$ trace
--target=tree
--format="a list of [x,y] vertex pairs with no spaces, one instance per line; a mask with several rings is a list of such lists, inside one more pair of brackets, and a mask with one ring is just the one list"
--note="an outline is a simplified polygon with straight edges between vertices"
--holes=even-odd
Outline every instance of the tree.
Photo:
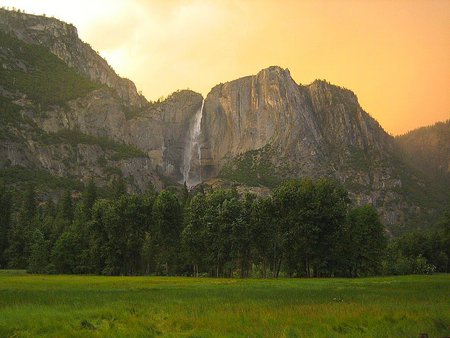
[[111,201],[103,199],[98,199],[94,204],[92,210],[92,217],[91,221],[87,223],[89,236],[88,243],[89,271],[90,271],[96,274],[101,274],[105,266],[106,248],[107,236],[106,227],[109,226],[105,223],[107,210]]
[[[336,243],[336,237],[340,227],[344,222],[349,200],[347,194],[339,184],[326,179],[315,181],[309,179],[285,181],[275,190],[273,197],[275,212],[275,221],[280,223],[281,230],[280,241],[288,274],[312,276],[331,275],[333,268],[333,249]],[[280,271],[281,259],[276,270]]]
[[60,202],[59,209],[59,216],[64,220],[70,223],[73,221],[74,213],[72,199],[70,190],[66,190]]
[[56,217],[53,225],[53,229],[55,241],[64,231],[68,230],[73,221],[74,215],[74,211],[71,194],[69,190],[65,190],[62,198],[58,201]]
[[435,233],[434,238],[431,238],[431,242],[435,243],[434,252],[434,259],[432,259],[433,264],[434,264],[439,272],[444,272],[448,273],[450,270],[450,209],[444,213],[442,218],[438,221],[437,226]]
[[198,193],[189,202],[185,215],[185,223],[186,225],[182,232],[182,242],[189,262],[193,267],[193,275],[198,277],[200,267],[204,264],[206,252],[206,221],[205,223],[206,202],[204,194]]
[[346,220],[348,208],[350,201],[347,191],[338,183],[332,180],[322,178],[316,181],[315,190],[314,221],[317,225],[319,229],[319,234],[316,249],[315,265],[316,275],[328,276],[332,276],[336,269],[336,264],[337,258],[335,255],[335,248],[337,247],[339,239],[339,233],[341,232]]
[[0,182],[0,268],[5,268],[7,264],[7,260],[5,256],[5,252],[8,246],[8,235],[10,231],[11,224],[12,202],[12,197],[10,192],[5,186],[3,182]]
[[211,270],[212,274],[218,277],[223,272],[225,264],[229,259],[231,240],[230,224],[227,220],[228,216],[227,212],[224,213],[223,206],[225,202],[238,197],[236,191],[220,189],[217,189],[206,196],[206,206],[204,219],[206,226],[206,231],[205,238],[207,245],[205,259]]
[[68,274],[77,273],[78,258],[81,251],[80,243],[77,234],[72,231],[66,230],[60,237],[56,242],[51,253],[51,261],[54,265],[56,270],[59,273]]
[[151,228],[152,216],[153,199],[147,197],[142,195],[135,195],[131,196],[127,195],[123,195],[117,201],[111,201],[105,213],[106,235],[107,240],[105,247],[105,259],[106,265],[104,270],[106,274],[134,275],[141,271],[142,258],[141,258],[142,248],[146,233]]
[[32,242],[30,248],[30,255],[28,267],[28,271],[31,273],[40,273],[40,274],[48,272],[49,256],[49,243],[45,238],[43,234],[40,229],[35,229],[32,236]]
[[22,202],[22,208],[19,217],[19,221],[23,223],[24,224],[31,223],[34,218],[36,214],[37,208],[37,204],[35,188],[32,184],[28,185],[24,194]]
[[410,232],[392,240],[389,244],[389,254],[383,263],[383,273],[390,274],[430,273],[434,271],[443,272],[449,272],[450,242],[450,213],[446,212],[440,220],[430,229]]
[[36,221],[37,204],[35,190],[33,185],[29,185],[26,189],[22,198],[22,205],[17,217],[17,221],[10,229],[8,239],[8,248],[6,251],[6,255],[8,259],[8,265],[10,268],[23,269],[27,268],[30,254],[30,249],[31,239]]
[[163,264],[165,274],[174,274],[176,270],[176,263],[177,263],[180,246],[180,237],[182,226],[182,213],[181,206],[176,196],[172,192],[166,191],[162,191],[156,199],[153,209],[155,224],[155,238],[159,244],[159,263]]
[[387,241],[384,228],[375,209],[370,206],[366,205],[351,209],[348,215],[347,221],[339,238],[340,244],[337,254],[340,258],[340,265],[341,273],[347,276],[353,277],[380,274],[381,266],[387,245]]
[[90,180],[84,190],[82,194],[81,202],[82,204],[83,211],[84,217],[86,221],[91,219],[91,214],[93,206],[97,198],[97,188],[93,180]]
[[221,205],[219,205],[219,229],[218,227],[220,238],[220,253],[222,264],[223,272],[226,277],[233,277],[233,272],[237,267],[237,262],[240,258],[241,254],[241,247],[239,237],[244,226],[242,216],[241,205],[239,200],[236,196],[230,199],[225,199]]
[[90,238],[90,225],[92,217],[92,210],[97,199],[97,189],[92,179],[90,180],[82,193],[81,202],[77,204],[74,213],[74,219],[70,229],[77,234],[81,251],[79,255],[76,268],[78,273],[87,273],[92,272],[91,267],[89,242]]
[[253,244],[255,251],[256,262],[261,265],[262,273],[262,277],[266,278],[269,276],[268,271],[272,271],[272,277],[277,277],[278,268],[281,264],[282,252],[281,239],[282,233],[280,223],[275,221],[274,218],[275,212],[272,198],[268,197],[266,198],[262,198],[256,201],[252,211],[251,225],[252,231]]
[[156,271],[156,257],[157,253],[152,236],[151,232],[147,231],[148,232],[145,232],[143,241],[142,245],[141,254],[143,266],[143,274],[147,275],[155,271]]

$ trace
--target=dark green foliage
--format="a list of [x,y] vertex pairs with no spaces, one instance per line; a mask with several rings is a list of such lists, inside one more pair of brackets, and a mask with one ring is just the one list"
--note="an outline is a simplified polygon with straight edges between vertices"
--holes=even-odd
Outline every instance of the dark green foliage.
[[146,196],[134,196],[122,195],[118,199],[110,200],[99,200],[94,205],[88,233],[91,259],[92,260],[94,272],[110,275],[125,274],[138,274],[142,268],[141,249],[146,238],[145,234],[152,228],[152,216],[153,198]]
[[27,229],[24,225],[16,221],[11,227],[9,231],[8,238],[8,247],[5,251],[5,256],[8,261],[7,268],[20,269],[26,269],[28,265],[28,254],[27,250],[30,242]]
[[43,233],[39,229],[35,229],[32,235],[31,239],[30,254],[28,266],[28,272],[33,273],[49,273],[49,241],[45,239]]
[[84,190],[82,194],[82,210],[84,218],[84,220],[88,220],[91,219],[91,215],[92,209],[96,199],[97,199],[97,188],[93,180],[90,180]]
[[80,144],[98,145],[104,150],[110,150],[115,153],[111,156],[111,160],[118,160],[136,157],[147,157],[147,155],[142,151],[131,145],[129,145],[115,141],[106,137],[99,137],[85,134],[78,130],[74,129],[64,129],[54,133],[50,133],[42,134],[41,137],[42,141],[47,144],[69,144],[73,146]]
[[178,257],[178,251],[181,244],[180,234],[182,230],[183,223],[181,206],[176,196],[172,192],[166,191],[162,191],[158,196],[153,207],[153,213],[155,225],[154,230],[155,235],[159,248],[159,260],[163,265],[161,268],[164,274],[174,274],[174,267],[177,263]]
[[121,174],[118,177],[114,178],[114,179],[111,184],[110,191],[110,195],[113,197],[111,198],[117,199],[122,196],[126,194],[126,184]]
[[368,275],[376,275],[380,273],[382,260],[386,249],[387,241],[384,228],[375,209],[370,206],[363,206],[351,209],[348,215],[347,220],[339,236],[339,243],[337,247],[336,255],[341,270],[341,274],[352,277]]
[[21,186],[31,184],[39,188],[52,190],[61,189],[70,189],[79,190],[82,188],[82,184],[74,178],[66,177],[57,177],[44,170],[32,169],[16,166],[14,167],[8,167],[0,169],[0,178],[4,180],[5,184],[12,185],[19,185]]
[[28,44],[16,38],[1,32],[0,33],[0,45],[4,53],[1,60],[6,66],[0,68],[0,86],[24,93],[34,102],[38,104],[40,108],[44,109],[51,105],[63,105],[68,101],[82,96],[95,89],[99,88],[100,86],[77,73],[74,69],[68,67],[65,63],[43,46]]
[[329,275],[334,273],[336,269],[333,254],[333,249],[337,244],[338,237],[345,219],[349,200],[347,194],[342,187],[331,181],[323,179],[316,182],[305,178],[305,180],[287,181],[274,191],[274,202],[277,220],[280,224],[281,232],[281,245],[285,259],[288,272],[298,275],[314,276]]
[[278,185],[282,181],[275,173],[273,165],[270,161],[272,151],[269,146],[262,149],[249,151],[243,154],[224,166],[219,174],[219,177],[233,181],[246,184],[250,186],[266,186],[272,188]]
[[19,222],[27,226],[29,226],[36,215],[37,207],[36,193],[35,188],[33,185],[29,185],[26,190],[23,197],[22,203],[22,207],[21,211],[19,215]]
[[137,196],[123,196],[116,200],[108,211],[107,217],[109,217],[106,232],[108,240],[106,244],[106,266],[104,270],[107,274],[137,274],[141,269],[141,256],[140,258],[142,244],[145,237],[145,232],[149,230],[152,220],[152,201],[147,198],[141,198]]
[[256,201],[252,207],[251,224],[253,235],[254,257],[254,263],[257,264],[261,272],[260,275],[265,278],[270,276],[277,277],[280,271],[283,254],[282,239],[282,232],[281,223],[276,221],[276,211],[273,199],[269,197],[270,198],[262,198]]
[[36,223],[36,217],[37,205],[35,189],[33,185],[29,185],[24,193],[22,200],[22,204],[17,216],[17,220],[10,229],[8,238],[9,246],[6,251],[6,255],[9,261],[8,266],[11,268],[19,268],[23,269],[27,268],[30,255],[30,248],[32,241],[33,229]]
[[429,274],[435,271],[448,273],[450,268],[449,264],[450,250],[450,212],[446,212],[433,228],[426,231],[414,231],[392,240],[389,244],[386,258],[383,264],[383,269],[385,274],[390,274],[399,275],[416,273],[417,274]]
[[15,124],[19,122],[22,122],[23,119],[20,113],[20,106],[17,105],[11,102],[11,100],[2,96],[0,96],[0,120],[4,125],[11,124]]
[[51,260],[55,268],[58,273],[77,273],[78,258],[81,253],[80,240],[79,235],[69,230],[63,233],[58,239],[54,245],[52,252]]
[[384,229],[375,210],[368,206],[350,208],[346,191],[338,184],[326,179],[303,179],[283,182],[274,192],[272,197],[260,198],[248,193],[241,197],[235,189],[200,190],[194,194],[181,191],[184,207],[173,192],[163,191],[158,194],[152,189],[141,195],[128,195],[121,180],[114,182],[115,189],[108,189],[104,199],[98,199],[97,189],[92,181],[85,187],[80,199],[72,198],[72,190],[65,190],[56,206],[51,200],[38,200],[33,186],[29,186],[22,195],[20,208],[14,208],[7,191],[0,186],[0,202],[3,207],[1,217],[3,229],[7,229],[8,235],[2,245],[7,246],[2,259],[10,268],[26,268],[33,273],[62,273],[118,275],[150,274],[236,277],[323,276],[365,276],[386,273],[398,274],[411,273],[430,273],[434,271],[448,271],[450,217],[447,213],[432,232],[412,234],[392,241],[387,249]]
[[11,192],[7,189],[2,181],[0,181],[0,268],[4,268],[7,264],[7,260],[5,256],[5,252],[8,247],[8,235],[10,231],[11,224],[12,204],[12,196]]
[[74,208],[73,206],[71,192],[68,190],[66,190],[60,202],[58,216],[66,220],[70,223],[73,221],[74,215]]
[[207,230],[205,219],[206,213],[206,202],[204,194],[199,193],[192,198],[186,209],[185,216],[185,227],[182,232],[182,241],[186,254],[187,262],[193,266],[193,275],[198,277],[199,273],[199,268],[204,264],[207,252],[206,238]]
[[211,274],[217,276],[229,274],[233,266],[231,259],[231,233],[232,211],[226,209],[231,209],[230,203],[236,204],[237,193],[232,190],[226,190],[218,189],[210,193],[206,198],[206,208],[204,220],[206,228],[206,237],[207,249],[205,258]]

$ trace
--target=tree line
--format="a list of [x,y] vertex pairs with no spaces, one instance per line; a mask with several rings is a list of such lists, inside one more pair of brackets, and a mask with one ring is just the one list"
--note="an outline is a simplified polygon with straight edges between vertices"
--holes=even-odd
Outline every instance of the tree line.
[[248,192],[242,196],[234,189],[199,189],[189,193],[186,188],[180,194],[164,190],[158,193],[151,189],[144,194],[127,195],[124,180],[116,180],[106,196],[99,197],[99,190],[92,181],[88,183],[79,198],[75,198],[70,191],[66,191],[56,204],[50,199],[40,201],[33,186],[29,186],[18,198],[13,199],[13,192],[0,183],[0,268],[26,269],[32,273],[92,274],[113,275],[174,275],[232,277],[324,277],[343,276],[352,277],[385,274],[428,273],[436,271],[447,272],[450,243],[450,215],[446,214],[434,231],[427,233],[414,233],[389,241],[375,208],[368,206],[352,207],[346,191],[340,185],[328,179],[302,179],[283,182],[275,189],[270,197],[259,197]]

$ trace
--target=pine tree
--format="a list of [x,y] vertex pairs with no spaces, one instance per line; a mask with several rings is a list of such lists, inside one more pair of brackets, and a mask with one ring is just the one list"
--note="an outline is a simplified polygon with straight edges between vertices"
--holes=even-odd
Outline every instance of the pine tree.
[[48,272],[49,256],[49,243],[44,237],[43,233],[39,229],[35,229],[32,235],[32,241],[30,247],[30,255],[28,267],[28,271],[31,273],[44,273]]
[[160,258],[159,262],[163,265],[164,274],[175,274],[176,266],[180,247],[180,235],[182,228],[182,211],[181,206],[176,196],[172,192],[166,191],[162,191],[157,198],[154,205],[153,211],[155,222],[157,240],[158,240],[160,246],[160,250],[159,252]]
[[97,198],[97,188],[93,180],[90,180],[87,185],[83,192],[82,197],[82,201],[83,211],[85,218],[85,220],[90,220],[91,216],[92,208]]
[[10,231],[11,223],[12,201],[12,195],[5,186],[3,182],[0,182],[0,268],[4,268],[7,264],[7,260],[5,256],[5,252],[8,246],[8,235]]
[[24,194],[22,200],[22,206],[18,215],[17,220],[10,230],[8,239],[9,245],[6,253],[8,260],[8,265],[10,268],[23,269],[27,268],[30,254],[30,244],[36,221],[37,201],[34,186],[29,185]]

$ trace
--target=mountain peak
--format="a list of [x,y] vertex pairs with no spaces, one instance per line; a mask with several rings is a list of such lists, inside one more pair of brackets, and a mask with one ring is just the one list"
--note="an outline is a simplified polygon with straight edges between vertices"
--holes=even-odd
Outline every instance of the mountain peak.
[[116,90],[123,102],[131,106],[144,107],[147,103],[146,99],[138,93],[134,83],[127,79],[122,78],[117,75],[109,64],[97,52],[92,49],[90,45],[80,40],[78,36],[77,29],[72,25],[53,18],[0,9],[0,30],[13,36],[29,44],[40,45],[49,49],[49,51],[61,59],[70,67],[74,68],[77,72],[94,81],[108,86]]
[[270,66],[261,70],[258,74],[263,73],[270,73],[284,75],[289,75],[290,77],[290,70],[287,68],[283,69],[282,67],[278,66],[274,65],[276,66]]

